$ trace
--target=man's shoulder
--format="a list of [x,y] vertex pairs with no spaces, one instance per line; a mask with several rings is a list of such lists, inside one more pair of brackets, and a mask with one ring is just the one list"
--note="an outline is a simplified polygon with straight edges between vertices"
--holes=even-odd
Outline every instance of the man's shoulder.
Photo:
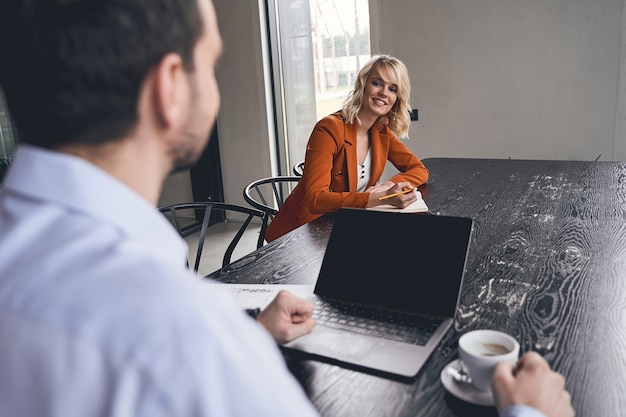
[[[167,362],[179,359],[182,351],[187,350],[191,352],[199,345],[208,350],[207,343],[217,327],[222,327],[221,321],[227,321],[238,312],[236,306],[220,298],[220,292],[201,283],[199,278],[182,267],[178,270],[165,264],[145,264],[139,262],[131,268],[118,264],[107,267],[104,262],[93,266],[93,270],[47,280],[43,275],[38,289],[35,281],[25,284],[24,288],[12,292],[23,301],[19,303],[0,296],[0,309],[11,312],[11,316],[23,323],[27,322],[32,329],[47,329],[42,335],[54,333],[58,342],[64,345],[87,346],[124,367],[149,368],[153,361]],[[48,344],[44,336],[38,343],[43,347]],[[185,340],[184,344],[172,343],[180,339]]]

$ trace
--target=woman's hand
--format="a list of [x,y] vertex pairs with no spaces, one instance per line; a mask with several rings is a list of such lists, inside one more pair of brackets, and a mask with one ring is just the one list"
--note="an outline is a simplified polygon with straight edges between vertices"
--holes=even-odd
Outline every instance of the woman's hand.
[[[388,180],[380,184],[375,185],[370,187],[365,190],[365,192],[374,193],[388,193],[388,190],[389,190],[395,186],[397,184],[393,182]],[[389,191],[390,194],[392,192],[390,191]]]
[[[413,187],[409,182],[394,183],[390,181],[374,186],[370,187],[365,191],[370,193],[367,207],[374,207],[379,205],[388,204],[400,208],[405,208],[417,200],[417,187]],[[398,195],[380,200],[380,198],[384,198],[385,196],[403,192],[406,190],[416,190],[408,193]]]

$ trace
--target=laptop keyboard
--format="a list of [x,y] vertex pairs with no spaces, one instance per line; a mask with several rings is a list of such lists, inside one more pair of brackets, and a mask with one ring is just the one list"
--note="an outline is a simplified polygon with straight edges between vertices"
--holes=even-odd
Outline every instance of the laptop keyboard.
[[425,345],[430,337],[440,324],[442,320],[370,307],[363,306],[356,304],[321,299],[314,295],[310,300],[316,304],[313,316],[318,325],[351,331],[406,343],[420,345]]

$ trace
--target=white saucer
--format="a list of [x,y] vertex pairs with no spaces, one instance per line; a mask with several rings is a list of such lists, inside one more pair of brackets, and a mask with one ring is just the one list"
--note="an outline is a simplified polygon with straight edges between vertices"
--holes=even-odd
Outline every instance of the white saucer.
[[460,361],[457,359],[446,365],[441,372],[441,381],[448,392],[460,399],[476,405],[487,406],[495,406],[491,390],[485,391],[480,391],[474,388],[472,385],[455,381],[454,379],[448,370],[449,366],[455,369],[460,369]]

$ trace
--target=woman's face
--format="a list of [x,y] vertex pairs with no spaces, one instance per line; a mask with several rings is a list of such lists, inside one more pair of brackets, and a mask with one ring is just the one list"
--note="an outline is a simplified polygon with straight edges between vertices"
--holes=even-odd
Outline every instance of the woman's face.
[[397,100],[398,85],[395,80],[391,80],[387,73],[383,76],[376,68],[371,72],[365,85],[362,108],[360,113],[364,115],[367,114],[378,117],[389,113]]

